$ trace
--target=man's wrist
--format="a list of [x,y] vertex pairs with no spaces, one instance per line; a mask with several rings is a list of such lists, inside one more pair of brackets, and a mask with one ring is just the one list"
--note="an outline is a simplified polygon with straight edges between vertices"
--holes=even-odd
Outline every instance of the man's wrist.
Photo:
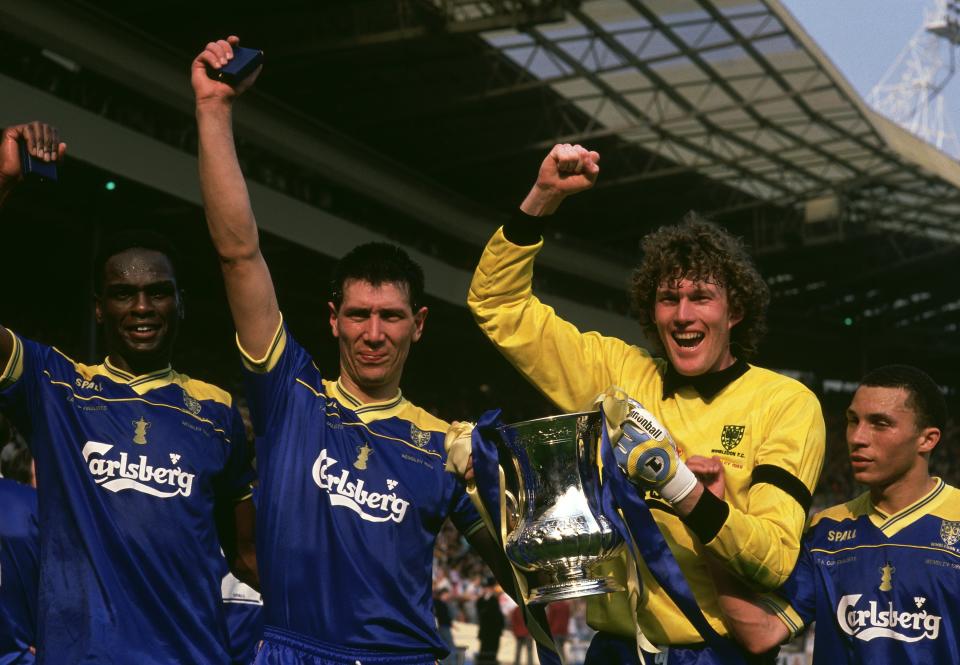
[[564,195],[554,190],[543,190],[535,184],[519,207],[526,214],[533,217],[541,217],[553,214],[559,207],[565,197]]
[[196,100],[196,113],[199,117],[201,115],[208,116],[222,116],[224,115],[228,117],[232,114],[233,98],[218,96],[208,97]]
[[672,505],[680,504],[696,488],[698,481],[695,475],[682,461],[678,461],[677,468],[673,478],[661,487],[658,491],[662,498]]

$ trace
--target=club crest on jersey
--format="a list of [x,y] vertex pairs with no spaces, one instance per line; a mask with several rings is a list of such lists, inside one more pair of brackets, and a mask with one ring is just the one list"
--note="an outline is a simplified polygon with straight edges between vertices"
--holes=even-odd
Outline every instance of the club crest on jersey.
[[126,451],[110,459],[107,454],[115,447],[111,444],[89,441],[84,446],[81,453],[87,466],[97,485],[115,494],[128,489],[160,498],[169,498],[179,495],[190,497],[195,474],[183,471],[178,465],[180,455],[170,455],[173,467],[151,466],[146,455],[140,455],[133,461]]
[[721,444],[725,451],[729,451],[735,448],[742,441],[745,430],[745,426],[741,425],[726,425],[722,427],[721,438]]
[[426,448],[430,441],[431,436],[429,432],[423,431],[411,423],[410,430],[410,437],[412,442],[419,448]]
[[183,395],[183,401],[185,406],[192,414],[197,415],[200,413],[202,407],[200,402],[196,399],[190,395],[184,390]]
[[359,470],[366,470],[369,458],[373,450],[373,449],[364,442],[363,446],[357,447],[358,458],[354,461],[353,466]]
[[326,491],[333,506],[348,508],[365,521],[379,523],[391,521],[398,523],[403,521],[410,501],[399,498],[393,490],[398,485],[395,481],[387,486],[387,492],[372,492],[365,488],[365,480],[361,478],[353,479],[348,469],[341,470],[339,474],[330,470],[340,462],[329,456],[327,450],[322,449],[312,468],[313,480],[319,488]]
[[152,424],[141,416],[138,420],[132,422],[134,429],[134,435],[132,439],[134,444],[143,445],[147,444],[146,434]]
[[955,546],[960,539],[960,521],[952,521],[942,520],[940,528],[940,538],[947,546]]

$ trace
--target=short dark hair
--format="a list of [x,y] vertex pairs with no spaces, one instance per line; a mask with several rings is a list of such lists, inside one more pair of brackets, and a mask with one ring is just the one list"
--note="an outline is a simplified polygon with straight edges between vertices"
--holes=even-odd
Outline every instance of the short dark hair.
[[914,411],[917,425],[920,429],[934,427],[944,433],[948,416],[946,401],[936,382],[926,373],[918,368],[910,365],[893,364],[880,367],[870,371],[860,380],[860,386],[872,387],[901,388],[909,394],[905,404]]
[[5,478],[26,484],[32,484],[33,479],[32,456],[27,445],[17,439],[13,439],[4,446],[0,446],[0,473]]
[[422,268],[401,248],[392,244],[380,242],[371,242],[356,247],[345,255],[335,266],[331,283],[331,299],[337,309],[342,305],[345,284],[349,280],[363,280],[376,287],[386,282],[407,285],[411,309],[416,312],[422,301],[424,290],[424,274]]
[[94,292],[98,295],[102,294],[105,267],[110,258],[130,249],[144,249],[158,252],[167,257],[171,264],[176,279],[179,272],[179,256],[174,246],[165,236],[147,229],[126,229],[101,238],[93,263],[93,274]]
[[645,236],[641,243],[643,258],[633,274],[630,291],[633,309],[649,342],[661,345],[653,315],[657,290],[663,282],[678,281],[686,277],[695,280],[714,280],[726,290],[730,311],[743,317],[731,330],[731,347],[736,358],[747,360],[754,356],[766,329],[766,312],[770,299],[769,289],[757,270],[742,241],[712,222],[691,211],[677,225],[665,226]]

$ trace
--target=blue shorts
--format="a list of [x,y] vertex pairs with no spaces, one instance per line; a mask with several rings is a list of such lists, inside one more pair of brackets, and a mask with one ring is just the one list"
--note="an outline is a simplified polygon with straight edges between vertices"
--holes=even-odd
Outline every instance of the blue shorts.
[[[584,665],[610,665],[614,663],[624,665],[640,665],[635,640],[623,638],[609,633],[599,632],[594,637],[586,654]],[[657,654],[645,653],[646,665],[729,665],[727,661],[707,645],[665,646],[662,652]],[[743,663],[747,665],[773,665],[776,661],[776,654],[779,650],[775,649],[765,654],[755,656],[743,651]]]
[[417,654],[396,654],[336,647],[313,640],[300,634],[265,625],[263,641],[257,652],[253,665],[437,665],[437,655],[433,653]]

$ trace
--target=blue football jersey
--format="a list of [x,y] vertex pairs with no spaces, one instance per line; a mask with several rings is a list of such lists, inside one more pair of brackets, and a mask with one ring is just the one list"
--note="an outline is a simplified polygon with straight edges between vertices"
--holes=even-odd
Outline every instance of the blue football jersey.
[[257,510],[257,549],[266,625],[305,636],[313,641],[337,647],[400,653],[444,654],[449,650],[437,632],[431,590],[433,546],[447,515],[463,534],[482,525],[460,482],[445,470],[444,434],[448,425],[400,396],[384,402],[363,404],[336,382],[324,381],[308,353],[281,326],[266,358],[257,360],[245,357],[248,397],[257,440],[258,505]]
[[38,607],[38,661],[60,665],[84,662],[154,664],[227,662],[226,631],[220,591],[223,560],[214,520],[214,501],[235,501],[249,493],[242,421],[227,392],[167,369],[143,376],[133,376],[109,364],[87,366],[75,362],[53,348],[15,337],[13,356],[0,373],[0,406],[29,440],[36,463],[41,533],[41,574]]
[[825,510],[814,517],[794,572],[779,592],[795,611],[780,615],[795,633],[801,626],[792,624],[816,622],[814,664],[869,663],[873,665],[960,663],[960,491],[938,480],[934,490],[918,501],[894,515],[886,515],[873,506],[867,493],[850,502]]
[[8,479],[0,478],[0,560],[0,665],[34,663],[34,658],[28,649],[36,644],[36,606],[39,582],[39,538],[36,489]]

